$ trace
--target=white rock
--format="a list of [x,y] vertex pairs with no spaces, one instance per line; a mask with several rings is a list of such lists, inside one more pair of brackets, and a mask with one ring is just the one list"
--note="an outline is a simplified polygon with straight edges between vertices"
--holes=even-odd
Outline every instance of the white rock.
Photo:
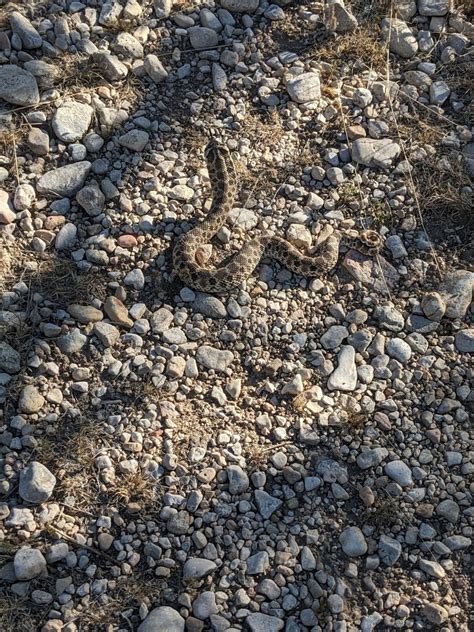
[[67,143],[71,143],[82,139],[89,127],[92,119],[93,109],[89,104],[71,101],[61,105],[56,111],[52,120],[52,127],[55,134],[59,139]]
[[45,573],[47,569],[46,560],[43,555],[39,550],[30,548],[24,548],[18,550],[15,555],[13,561],[14,569],[17,580],[22,581],[28,581]]
[[37,83],[35,77],[29,72],[15,65],[7,65],[0,66],[0,98],[11,104],[21,106],[29,106],[36,105],[39,101],[39,93]]
[[145,147],[149,139],[149,135],[146,131],[134,129],[119,137],[119,144],[124,147],[132,151],[141,152]]
[[329,390],[353,391],[356,387],[357,383],[357,373],[355,361],[355,351],[353,347],[344,345],[338,355],[338,366],[334,372],[329,377],[327,384]]
[[287,82],[286,87],[290,98],[297,103],[305,103],[319,100],[321,95],[320,81],[319,74],[315,72],[308,72],[297,76]]

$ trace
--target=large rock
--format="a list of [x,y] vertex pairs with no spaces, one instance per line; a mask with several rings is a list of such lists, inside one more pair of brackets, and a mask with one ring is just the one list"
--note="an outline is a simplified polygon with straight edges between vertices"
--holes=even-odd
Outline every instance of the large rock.
[[157,56],[153,54],[148,54],[144,60],[144,68],[148,76],[156,83],[160,83],[166,79],[168,75],[168,73]]
[[31,385],[26,385],[23,389],[20,395],[18,406],[19,412],[27,414],[33,414],[39,412],[43,406],[45,402],[44,398],[35,386]]
[[196,360],[206,368],[218,371],[224,371],[232,362],[234,358],[233,353],[227,350],[222,350],[214,348],[208,345],[204,345],[199,347],[196,354]]
[[38,86],[35,77],[29,72],[15,65],[9,65],[0,66],[0,98],[11,104],[21,106],[31,106],[36,105],[39,101],[39,95]]
[[51,195],[63,197],[70,197],[77,193],[82,186],[91,168],[91,163],[88,161],[81,161],[76,163],[66,165],[47,172],[37,181],[37,191],[42,194],[47,195]]
[[137,632],[184,632],[185,626],[185,621],[181,615],[173,608],[166,606],[160,606],[160,607],[153,609],[139,626]]
[[61,140],[67,143],[71,143],[82,139],[89,127],[92,119],[93,109],[90,105],[74,101],[70,101],[61,105],[56,111],[52,120],[52,127],[57,137]]
[[22,43],[23,48],[28,50],[40,48],[43,42],[41,37],[37,30],[33,26],[29,20],[20,13],[15,11],[10,16],[10,24],[12,31],[18,35]]
[[353,391],[356,387],[357,383],[357,373],[355,361],[355,351],[353,347],[347,345],[342,347],[342,348],[338,355],[338,366],[334,372],[330,376],[327,383],[329,390]]
[[13,561],[16,578],[21,581],[28,581],[46,572],[47,567],[46,560],[43,555],[39,550],[30,548],[25,548],[17,550]]
[[289,80],[286,85],[289,96],[294,101],[301,104],[319,100],[321,95],[320,82],[319,74],[315,72],[308,72],[299,75]]
[[388,168],[399,155],[401,150],[399,145],[388,138],[381,139],[363,138],[359,138],[353,142],[351,151],[353,160],[359,164],[372,167]]
[[382,35],[385,40],[389,42],[390,51],[404,58],[411,58],[418,52],[418,43],[416,38],[408,26],[405,21],[395,18],[386,18],[382,20]]
[[105,78],[110,81],[116,81],[124,79],[128,73],[128,67],[119,60],[117,56],[113,55],[106,51],[98,51],[91,56],[93,60],[100,68]]
[[450,0],[418,0],[418,12],[423,16],[427,16],[431,17],[436,16],[443,16],[447,14],[449,10]]
[[32,461],[24,468],[20,474],[19,494],[24,501],[34,504],[39,504],[44,502],[50,498],[56,484],[56,477],[43,465],[36,461]]
[[254,13],[257,9],[259,5],[259,0],[221,0],[220,5],[225,9],[231,12],[244,13]]
[[19,353],[12,346],[5,342],[0,342],[0,371],[4,371],[10,374],[19,373],[21,366],[21,357]]
[[285,625],[283,620],[279,618],[261,613],[253,613],[248,615],[245,621],[250,632],[279,632]]

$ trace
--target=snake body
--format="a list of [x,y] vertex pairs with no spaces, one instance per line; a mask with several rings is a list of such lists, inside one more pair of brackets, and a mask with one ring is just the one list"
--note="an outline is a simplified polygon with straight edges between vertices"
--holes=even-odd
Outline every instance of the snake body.
[[[212,141],[207,146],[205,152],[209,174],[213,187],[213,198],[211,208],[205,220],[177,239],[173,252],[173,273],[179,277],[184,284],[199,291],[222,294],[237,286],[251,275],[264,255],[272,257],[294,273],[309,277],[315,277],[325,274],[335,267],[339,256],[339,246],[342,235],[330,234],[325,241],[319,245],[314,255],[308,256],[303,254],[289,242],[278,236],[266,234],[252,238],[230,260],[227,264],[214,268],[206,267],[203,261],[201,250],[223,226],[232,208],[237,190],[237,185],[235,169],[228,149]],[[350,232],[343,241],[361,253],[373,256],[379,252],[381,245],[380,236],[374,231]]]

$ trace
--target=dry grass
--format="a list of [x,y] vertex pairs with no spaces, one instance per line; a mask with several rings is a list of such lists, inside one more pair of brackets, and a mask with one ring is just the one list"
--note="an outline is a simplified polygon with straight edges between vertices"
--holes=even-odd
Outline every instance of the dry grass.
[[157,492],[157,483],[140,470],[133,473],[121,475],[110,488],[109,496],[114,504],[120,505],[126,508],[132,503],[141,511],[153,510],[156,511],[158,497]]
[[94,416],[93,412],[86,411],[79,415],[71,415],[65,414],[55,425],[54,432],[50,434],[45,433],[40,437],[36,451],[36,458],[53,472],[58,479],[58,483],[55,489],[55,495],[58,500],[73,499],[75,507],[82,510],[96,506],[99,499],[100,486],[95,469],[95,458],[105,444],[105,435],[98,420]]
[[3,593],[3,589],[0,593],[0,629],[3,632],[31,632],[34,630],[39,630],[41,626],[41,617],[34,613],[31,607],[31,602],[27,599],[22,599],[8,592]]

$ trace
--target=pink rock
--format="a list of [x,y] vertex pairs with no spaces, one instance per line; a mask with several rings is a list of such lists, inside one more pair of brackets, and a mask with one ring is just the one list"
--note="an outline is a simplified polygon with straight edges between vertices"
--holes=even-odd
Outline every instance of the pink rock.
[[132,248],[138,245],[138,242],[135,236],[126,234],[122,235],[117,238],[117,244],[122,247],[125,248]]
[[400,275],[394,267],[386,260],[381,256],[374,258],[366,256],[354,250],[350,250],[344,258],[343,265],[350,275],[357,280],[381,293],[386,293],[387,289],[391,289],[397,284]]

